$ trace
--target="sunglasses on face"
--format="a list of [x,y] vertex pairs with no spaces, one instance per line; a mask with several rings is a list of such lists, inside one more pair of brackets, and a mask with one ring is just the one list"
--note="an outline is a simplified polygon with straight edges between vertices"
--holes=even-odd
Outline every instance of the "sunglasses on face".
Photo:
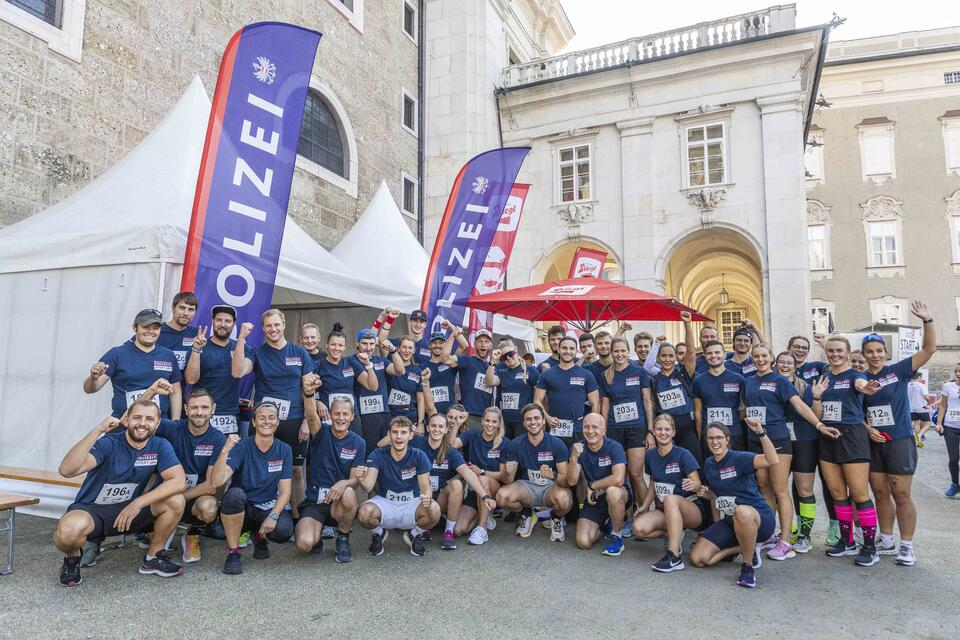
[[506,361],[515,357],[516,355],[516,351],[508,351],[508,352],[501,354],[500,359],[502,361]]

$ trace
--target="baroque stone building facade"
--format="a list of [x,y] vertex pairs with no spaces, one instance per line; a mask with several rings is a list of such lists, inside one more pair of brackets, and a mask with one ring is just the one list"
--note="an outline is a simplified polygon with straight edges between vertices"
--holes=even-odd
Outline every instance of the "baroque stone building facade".
[[15,3],[0,0],[0,56],[6,68],[0,91],[0,225],[8,225],[52,205],[101,174],[140,141],[178,99],[196,73],[212,98],[222,52],[231,35],[245,24],[271,20],[291,22],[323,32],[315,63],[305,131],[291,194],[289,214],[327,249],[333,246],[352,225],[384,179],[415,230],[420,207],[417,196],[421,159],[419,135],[419,0],[317,0],[310,2],[235,0],[33,0]]

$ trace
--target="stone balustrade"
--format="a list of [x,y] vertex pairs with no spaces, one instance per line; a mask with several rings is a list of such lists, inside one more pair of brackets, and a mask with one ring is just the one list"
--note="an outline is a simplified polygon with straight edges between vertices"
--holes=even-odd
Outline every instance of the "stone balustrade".
[[670,56],[680,53],[749,39],[795,28],[796,9],[794,4],[771,6],[764,9],[697,24],[679,29],[632,38],[616,43],[510,66],[501,72],[501,87],[512,88],[547,80],[562,78]]

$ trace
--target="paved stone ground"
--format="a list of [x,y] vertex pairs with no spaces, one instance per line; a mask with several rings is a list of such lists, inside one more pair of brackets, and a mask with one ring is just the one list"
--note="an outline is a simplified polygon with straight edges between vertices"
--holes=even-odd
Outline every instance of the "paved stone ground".
[[[960,502],[942,498],[946,482],[946,453],[941,439],[932,433],[921,455],[914,491],[921,518],[917,538],[918,564],[913,568],[898,567],[890,556],[871,569],[854,567],[851,559],[828,559],[819,546],[807,556],[781,563],[766,561],[758,574],[759,587],[752,591],[735,586],[736,564],[659,576],[648,568],[662,553],[661,542],[627,542],[625,553],[617,559],[577,550],[570,535],[564,544],[549,543],[546,530],[540,529],[528,541],[514,537],[510,525],[501,524],[484,547],[471,547],[461,540],[457,552],[440,552],[435,541],[424,558],[410,557],[398,534],[390,537],[385,555],[374,559],[367,554],[368,535],[355,529],[353,544],[356,560],[350,565],[336,565],[329,550],[321,557],[301,557],[292,545],[272,545],[272,558],[257,562],[247,553],[242,577],[222,575],[223,543],[203,538],[204,560],[188,567],[184,577],[168,580],[137,574],[139,552],[131,548],[106,552],[95,567],[85,570],[83,586],[64,590],[56,583],[60,559],[50,541],[54,521],[26,516],[18,517],[17,566],[14,575],[0,577],[0,638],[123,638],[320,637],[331,634],[339,638],[487,638],[514,635],[562,638],[640,638],[673,633],[674,637],[853,638],[956,638],[960,624],[960,562],[955,531],[960,524]],[[820,517],[814,539],[821,544],[826,522]]]

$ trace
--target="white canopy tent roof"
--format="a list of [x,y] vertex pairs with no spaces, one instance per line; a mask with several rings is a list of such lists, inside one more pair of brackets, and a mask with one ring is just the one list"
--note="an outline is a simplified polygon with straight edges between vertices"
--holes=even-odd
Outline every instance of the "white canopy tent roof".
[[[380,186],[364,212],[347,234],[333,250],[332,254],[348,267],[350,271],[367,280],[379,283],[397,291],[407,292],[415,302],[409,305],[398,307],[403,311],[419,308],[421,295],[429,264],[429,256],[407,225],[385,182],[381,182]],[[494,329],[497,334],[509,335],[522,340],[531,341],[535,340],[535,330],[528,324],[510,320],[502,316],[494,316]]]

